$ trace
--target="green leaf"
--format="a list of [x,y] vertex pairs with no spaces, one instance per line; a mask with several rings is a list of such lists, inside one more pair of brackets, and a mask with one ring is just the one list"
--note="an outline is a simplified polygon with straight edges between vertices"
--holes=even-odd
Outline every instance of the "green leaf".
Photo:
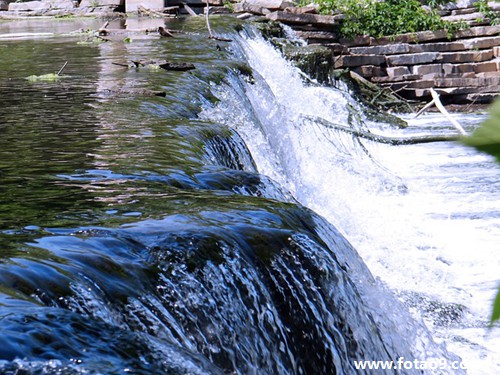
[[497,161],[500,162],[500,100],[497,100],[492,107],[490,111],[490,116],[483,122],[482,126],[475,130],[472,135],[463,139],[463,142],[467,145],[472,146],[480,150],[488,153],[496,157]]
[[491,323],[492,325],[495,321],[500,319],[500,287],[499,290],[496,296],[493,308],[493,310],[491,318]]
[[26,77],[27,80],[31,82],[43,81],[46,82],[53,82],[58,81],[61,77],[61,76],[54,73],[49,73],[51,74],[46,74],[38,76],[34,75],[33,75]]

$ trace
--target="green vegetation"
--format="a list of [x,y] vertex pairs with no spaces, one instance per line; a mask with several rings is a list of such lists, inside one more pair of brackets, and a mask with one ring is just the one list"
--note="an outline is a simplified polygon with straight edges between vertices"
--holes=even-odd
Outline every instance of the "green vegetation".
[[462,23],[454,23],[443,21],[435,7],[443,2],[437,0],[424,2],[430,7],[430,10],[422,7],[422,3],[416,0],[388,0],[384,1],[368,0],[316,0],[320,8],[321,14],[342,13],[345,17],[339,31],[343,36],[352,38],[358,35],[369,35],[375,37],[389,36],[403,33],[423,31],[428,30],[432,31],[444,29],[451,33],[455,31],[467,27]]
[[48,73],[50,74],[38,75],[40,76],[34,75],[33,75],[26,77],[27,80],[31,82],[36,82],[40,81],[49,82],[54,82],[58,81],[61,77],[61,76],[55,73]]
[[[470,137],[464,138],[463,142],[480,150],[488,153],[494,156],[500,164],[500,100],[497,100],[492,107],[490,111],[490,115],[484,122],[480,128],[476,129]],[[495,299],[491,319],[491,324],[500,319],[500,287]]]
[[491,318],[491,323],[492,325],[495,321],[500,320],[500,287],[499,290],[496,296],[494,303],[493,310]]
[[488,18],[491,25],[496,25],[500,24],[500,18],[497,12],[493,11],[488,4],[488,0],[481,0],[474,4],[475,8],[476,7],[479,12],[483,13],[483,14],[487,20]]
[[464,138],[464,143],[495,156],[498,162],[500,162],[500,102],[498,99],[492,107],[490,111],[490,115],[478,129],[476,129],[470,137]]

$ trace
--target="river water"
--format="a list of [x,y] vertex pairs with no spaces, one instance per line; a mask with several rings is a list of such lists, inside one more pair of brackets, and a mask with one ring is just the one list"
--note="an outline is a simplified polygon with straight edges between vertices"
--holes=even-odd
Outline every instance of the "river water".
[[[312,115],[346,127],[358,105],[345,90],[304,83],[302,76],[250,27],[238,34],[235,22],[222,18],[213,19],[213,29],[233,42],[208,40],[203,19],[168,20],[167,27],[183,32],[170,39],[138,34],[111,36],[112,42],[98,42],[75,30],[100,27],[96,21],[6,22],[0,25],[0,243],[0,370],[7,374],[22,369],[30,373],[231,373],[252,374],[377,373],[355,369],[355,360],[417,360],[447,365],[427,373],[459,373],[448,365],[463,362],[471,374],[492,374],[500,370],[498,329],[487,330],[488,315],[498,279],[500,231],[500,168],[487,156],[454,143],[392,147],[359,140],[310,119]],[[431,115],[413,121],[406,131],[368,122],[356,124],[385,134],[400,135],[454,131],[439,116]],[[146,68],[128,69],[116,64],[144,58],[194,63],[196,69],[188,73]],[[58,81],[28,80],[29,76],[56,72],[67,60],[68,64]],[[42,38],[6,37],[6,33],[57,32]],[[469,131],[480,124],[482,114],[460,117]],[[420,373],[408,367],[386,373]],[[148,96],[147,90],[164,91],[164,97]]]

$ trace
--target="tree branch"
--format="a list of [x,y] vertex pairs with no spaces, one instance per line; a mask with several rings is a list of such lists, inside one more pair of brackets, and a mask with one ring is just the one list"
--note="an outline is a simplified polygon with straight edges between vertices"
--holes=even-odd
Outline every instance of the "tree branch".
[[460,135],[453,134],[447,135],[432,135],[409,137],[393,137],[385,136],[363,131],[351,129],[341,125],[336,124],[319,117],[314,116],[302,115],[301,117],[319,124],[323,126],[344,132],[352,135],[358,137],[381,143],[393,145],[405,145],[437,142],[454,141],[460,139]]

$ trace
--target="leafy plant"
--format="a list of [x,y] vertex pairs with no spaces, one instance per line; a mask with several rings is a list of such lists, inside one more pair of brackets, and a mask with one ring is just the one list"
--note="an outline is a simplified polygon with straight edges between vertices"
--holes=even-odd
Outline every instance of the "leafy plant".
[[48,73],[50,74],[38,75],[40,76],[34,75],[33,75],[26,77],[27,80],[31,82],[37,82],[41,81],[48,82],[54,82],[58,81],[61,77],[62,76],[55,74],[57,73]]
[[[472,135],[463,139],[463,142],[480,150],[488,153],[494,156],[500,164],[500,100],[497,100],[491,108],[489,117],[483,122],[482,126],[475,130]],[[494,302],[491,318],[491,324],[500,319],[500,287]]]
[[450,0],[426,0],[428,1],[423,1],[421,2],[425,5],[427,5],[432,8],[436,8],[441,5],[444,5],[450,2]]
[[498,13],[492,10],[488,4],[488,0],[480,0],[474,4],[478,11],[482,13],[486,19],[489,19],[491,25],[496,25],[500,24],[500,18]]
[[483,122],[482,126],[474,131],[471,136],[464,138],[463,142],[468,145],[495,156],[498,162],[500,162],[500,101],[497,100],[490,110],[490,116]]
[[491,319],[491,323],[492,325],[495,321],[500,320],[500,287],[499,290],[496,296],[494,303]]
[[370,0],[316,0],[319,6],[321,14],[329,14],[333,12],[344,14],[345,17],[340,28],[340,32],[343,36],[352,38],[357,35],[369,35],[375,37],[389,36],[404,33],[428,30],[433,31],[443,29],[453,32],[465,26],[462,24],[457,24],[442,20],[436,9],[428,10],[424,9],[418,0],[388,0],[384,1]]

